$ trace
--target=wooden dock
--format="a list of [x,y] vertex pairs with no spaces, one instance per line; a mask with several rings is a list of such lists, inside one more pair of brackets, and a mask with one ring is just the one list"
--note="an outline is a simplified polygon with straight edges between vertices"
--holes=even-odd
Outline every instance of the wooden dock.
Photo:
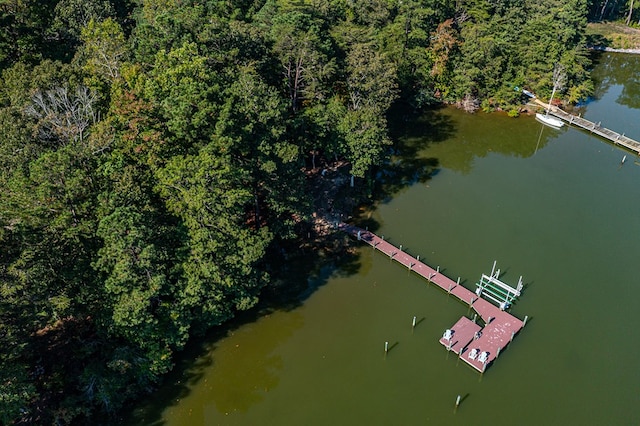
[[[600,123],[596,123],[575,115],[566,112],[558,107],[552,106],[549,114],[561,119],[571,125],[581,128],[604,138],[640,156],[640,142],[634,140],[622,134],[601,126]],[[538,105],[542,106],[546,110],[548,105],[536,98],[534,102]]]
[[457,298],[463,303],[474,309],[486,325],[481,327],[465,317],[461,318],[453,327],[445,332],[449,332],[449,339],[444,337],[439,340],[447,349],[455,352],[460,358],[479,372],[484,372],[488,365],[492,363],[520,330],[524,327],[524,322],[509,313],[504,311],[461,285],[459,277],[457,282],[440,273],[439,268],[434,269],[380,237],[369,231],[341,222],[337,227],[342,231],[364,242],[442,289]]

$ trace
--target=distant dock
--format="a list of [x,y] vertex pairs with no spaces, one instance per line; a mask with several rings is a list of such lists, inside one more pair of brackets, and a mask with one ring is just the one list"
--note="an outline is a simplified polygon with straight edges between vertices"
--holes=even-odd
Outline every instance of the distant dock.
[[[640,156],[640,142],[637,141],[622,134],[601,126],[601,123],[596,123],[575,115],[568,113],[557,107],[552,106],[549,114],[561,119],[571,125],[574,125],[604,138],[612,142],[613,144],[618,145]],[[548,105],[536,98],[532,100],[538,105],[542,106],[546,110]]]
[[[479,372],[483,372],[499,355],[523,327],[526,321],[522,321],[504,310],[519,295],[522,285],[520,280],[517,288],[510,287],[499,280],[499,272],[492,271],[491,276],[482,275],[476,294],[460,285],[460,279],[455,281],[440,273],[439,268],[434,269],[412,256],[402,251],[402,246],[396,247],[370,231],[340,222],[337,227],[342,231],[369,245],[442,289],[473,309],[480,317],[484,323],[484,328],[464,316],[449,329],[445,330],[440,342],[445,348],[457,354],[461,359]],[[498,306],[494,305],[484,298],[492,299]]]

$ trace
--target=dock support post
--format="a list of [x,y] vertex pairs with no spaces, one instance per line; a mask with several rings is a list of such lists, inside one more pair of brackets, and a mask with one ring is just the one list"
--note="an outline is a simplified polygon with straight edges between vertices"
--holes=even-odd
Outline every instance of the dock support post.
[[416,325],[416,316],[413,316],[412,327],[412,332],[415,327]]
[[501,349],[500,347],[497,349],[496,358],[498,358],[500,354]]
[[528,316],[525,316],[523,323],[523,328],[526,324],[528,319]]
[[459,405],[461,400],[461,396],[459,394],[456,399],[455,407],[457,408]]
[[475,324],[477,319],[477,314],[474,314],[473,321]]
[[417,255],[417,261],[420,261],[420,257],[421,256]]
[[387,340],[385,343],[385,349],[384,347],[385,352],[385,356],[388,352],[388,349],[389,343]]
[[514,337],[515,333],[516,332],[512,332],[511,335],[510,341],[512,341]]
[[399,250],[402,251],[402,246],[403,248],[402,243],[399,247]]
[[440,271],[440,267],[438,264],[436,272],[439,273]]
[[497,261],[495,259],[493,265],[491,275],[493,277]]
[[469,301],[469,307],[471,307],[473,303],[473,297],[471,297]]
[[448,290],[449,295],[450,294],[452,289],[452,287],[450,283]]

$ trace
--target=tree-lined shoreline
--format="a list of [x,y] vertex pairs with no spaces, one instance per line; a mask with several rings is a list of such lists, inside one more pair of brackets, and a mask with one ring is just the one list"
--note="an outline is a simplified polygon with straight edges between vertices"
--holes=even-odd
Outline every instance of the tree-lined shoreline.
[[[458,103],[470,111],[502,109],[516,116],[524,100],[518,88],[527,87],[543,97],[551,92],[554,66],[559,63],[568,71],[564,101],[577,102],[593,93],[585,32],[589,5],[581,0],[443,2],[438,0],[292,1],[90,0],[49,0],[45,2],[0,2],[0,182],[3,188],[0,206],[0,423],[81,423],[116,414],[125,404],[153,390],[173,365],[173,357],[191,340],[251,308],[272,288],[284,255],[296,252],[313,233],[313,214],[345,212],[373,192],[375,173],[390,155],[389,111],[401,104],[412,114],[443,103]],[[324,169],[343,171],[340,193],[316,184]],[[352,175],[358,193],[344,201]]]

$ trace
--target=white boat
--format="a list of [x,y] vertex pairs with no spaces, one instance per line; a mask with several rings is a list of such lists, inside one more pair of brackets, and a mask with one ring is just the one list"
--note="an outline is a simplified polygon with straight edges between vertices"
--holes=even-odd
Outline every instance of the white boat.
[[546,125],[557,128],[561,128],[565,123],[559,119],[549,116],[549,112],[551,109],[552,101],[557,88],[557,83],[556,70],[554,70],[554,86],[552,92],[547,109],[545,114],[536,113],[536,119]]
[[561,128],[564,124],[564,122],[547,114],[536,113],[536,119],[546,125],[557,128]]

